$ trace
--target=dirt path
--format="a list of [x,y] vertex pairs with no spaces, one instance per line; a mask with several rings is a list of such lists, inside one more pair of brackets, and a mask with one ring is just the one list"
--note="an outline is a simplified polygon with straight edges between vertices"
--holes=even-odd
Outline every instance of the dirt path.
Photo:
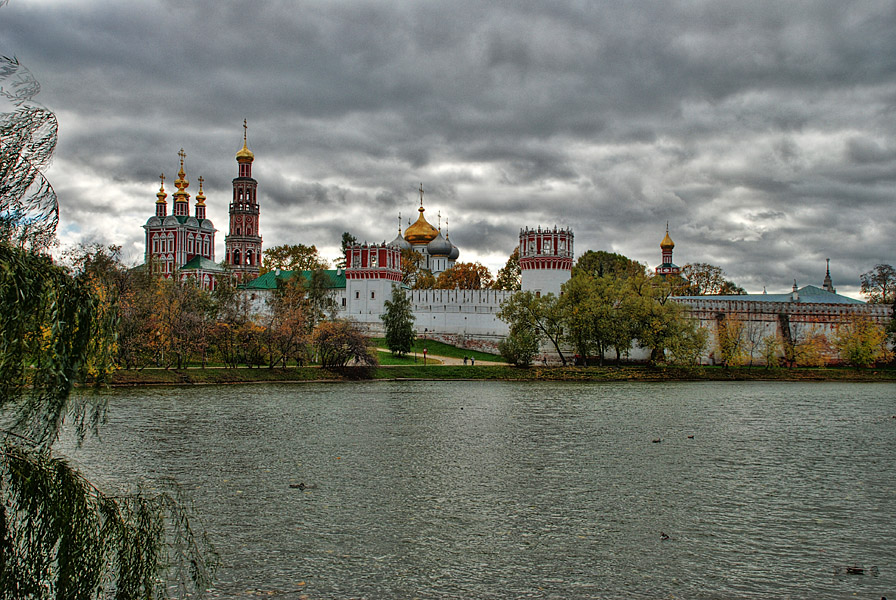
[[[449,357],[430,354],[426,354],[428,359],[434,359],[440,361],[443,366],[452,365],[463,365],[464,363],[462,358]],[[501,361],[487,361],[477,360],[475,364],[484,366],[505,365],[509,363]],[[388,348],[377,348],[377,350],[384,352],[389,352]],[[418,356],[423,356],[418,354]]]

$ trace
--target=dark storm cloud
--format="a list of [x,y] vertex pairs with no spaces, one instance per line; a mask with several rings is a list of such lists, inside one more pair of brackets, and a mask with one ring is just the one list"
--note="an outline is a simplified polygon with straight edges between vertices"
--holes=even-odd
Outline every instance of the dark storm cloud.
[[162,170],[171,185],[183,146],[193,195],[203,174],[210,215],[219,228],[220,257],[243,118],[249,118],[249,144],[256,156],[265,245],[312,242],[333,256],[344,230],[370,241],[392,240],[397,232],[397,218],[416,220],[420,181],[425,185],[426,218],[435,223],[439,212],[464,260],[481,260],[498,269],[515,245],[520,226],[557,225],[575,229],[577,252],[604,248],[656,265],[667,220],[676,243],[675,262],[710,262],[723,267],[731,278],[753,291],[821,281],[826,256],[839,289],[856,288],[859,274],[882,262],[896,262],[894,194],[896,182],[896,5],[892,2],[511,2],[254,2],[14,2],[0,9],[0,53],[17,55],[44,84],[38,100],[58,113],[61,138],[51,176],[63,202],[60,235],[67,242],[112,231],[113,241],[139,250]]

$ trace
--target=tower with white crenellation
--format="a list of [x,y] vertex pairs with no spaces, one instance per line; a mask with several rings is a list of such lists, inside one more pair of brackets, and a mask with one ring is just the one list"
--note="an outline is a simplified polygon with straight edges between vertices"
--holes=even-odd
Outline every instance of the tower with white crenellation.
[[538,296],[551,293],[559,296],[561,287],[571,276],[574,252],[573,246],[574,236],[570,228],[558,229],[555,225],[553,229],[539,227],[535,229],[524,228],[520,230],[519,245],[519,261],[521,272],[521,290],[534,292]]

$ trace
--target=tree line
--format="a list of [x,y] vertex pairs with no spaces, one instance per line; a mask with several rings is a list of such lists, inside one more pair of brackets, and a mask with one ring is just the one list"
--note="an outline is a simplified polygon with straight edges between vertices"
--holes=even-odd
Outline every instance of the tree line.
[[[732,315],[719,314],[715,326],[715,348],[709,348],[710,331],[690,317],[686,307],[670,299],[674,296],[745,293],[726,278],[722,269],[706,264],[689,265],[682,271],[692,277],[650,275],[644,265],[616,253],[588,251],[577,262],[560,295],[520,292],[502,305],[499,317],[509,324],[510,334],[499,346],[502,355],[513,364],[526,367],[536,361],[540,348],[546,344],[565,366],[571,360],[576,364],[603,363],[609,354],[616,361],[628,357],[635,345],[649,351],[649,362],[695,363],[707,351],[718,364],[728,367],[762,363],[768,366],[820,366],[834,359],[861,367],[890,360],[894,357],[890,347],[896,340],[896,317],[885,328],[863,316],[857,316],[841,326],[830,337],[813,328],[788,322],[782,315],[780,326],[783,335],[769,334],[759,323]],[[877,295],[870,299],[891,303],[894,286],[886,287],[879,284],[887,281],[887,265],[879,265],[873,273],[863,275],[863,280],[877,281]]]
[[[117,315],[116,339],[109,349],[115,367],[126,369],[139,369],[150,367],[183,369],[191,365],[204,367],[214,365],[232,368],[239,366],[274,368],[319,363],[328,367],[340,367],[352,363],[375,365],[375,355],[363,348],[364,333],[356,324],[335,319],[336,305],[328,274],[319,268],[306,277],[296,271],[291,277],[279,278],[264,310],[254,306],[252,296],[237,288],[235,281],[225,276],[218,279],[213,291],[201,289],[190,279],[182,281],[160,277],[149,264],[130,269],[121,262],[119,247],[92,246],[69,253],[67,259],[73,271],[82,275]],[[351,337],[351,352],[343,347]]]

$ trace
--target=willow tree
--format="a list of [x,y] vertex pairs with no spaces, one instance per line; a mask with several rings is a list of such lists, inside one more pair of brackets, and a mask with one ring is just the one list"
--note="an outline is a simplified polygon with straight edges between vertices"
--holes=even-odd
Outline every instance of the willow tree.
[[0,236],[20,247],[47,248],[53,239],[58,221],[58,207],[55,191],[41,170],[49,164],[56,146],[58,126],[55,114],[30,100],[40,89],[39,84],[25,67],[14,58],[2,56],[0,60],[0,104],[0,141]]
[[[110,371],[117,316],[113,288],[53,264],[51,257],[39,253],[53,240],[57,219],[56,195],[39,169],[48,162],[56,142],[56,121],[52,113],[29,103],[40,86],[15,59],[0,57],[0,91],[13,110],[0,114],[2,149],[0,259],[0,419],[0,590],[3,598],[156,598],[168,596],[171,590],[201,593],[211,574],[208,551],[194,535],[175,493],[149,496],[136,494],[112,495],[104,493],[50,449],[71,406],[72,386],[90,370],[100,383]],[[74,417],[80,428],[90,423],[84,406]]]

